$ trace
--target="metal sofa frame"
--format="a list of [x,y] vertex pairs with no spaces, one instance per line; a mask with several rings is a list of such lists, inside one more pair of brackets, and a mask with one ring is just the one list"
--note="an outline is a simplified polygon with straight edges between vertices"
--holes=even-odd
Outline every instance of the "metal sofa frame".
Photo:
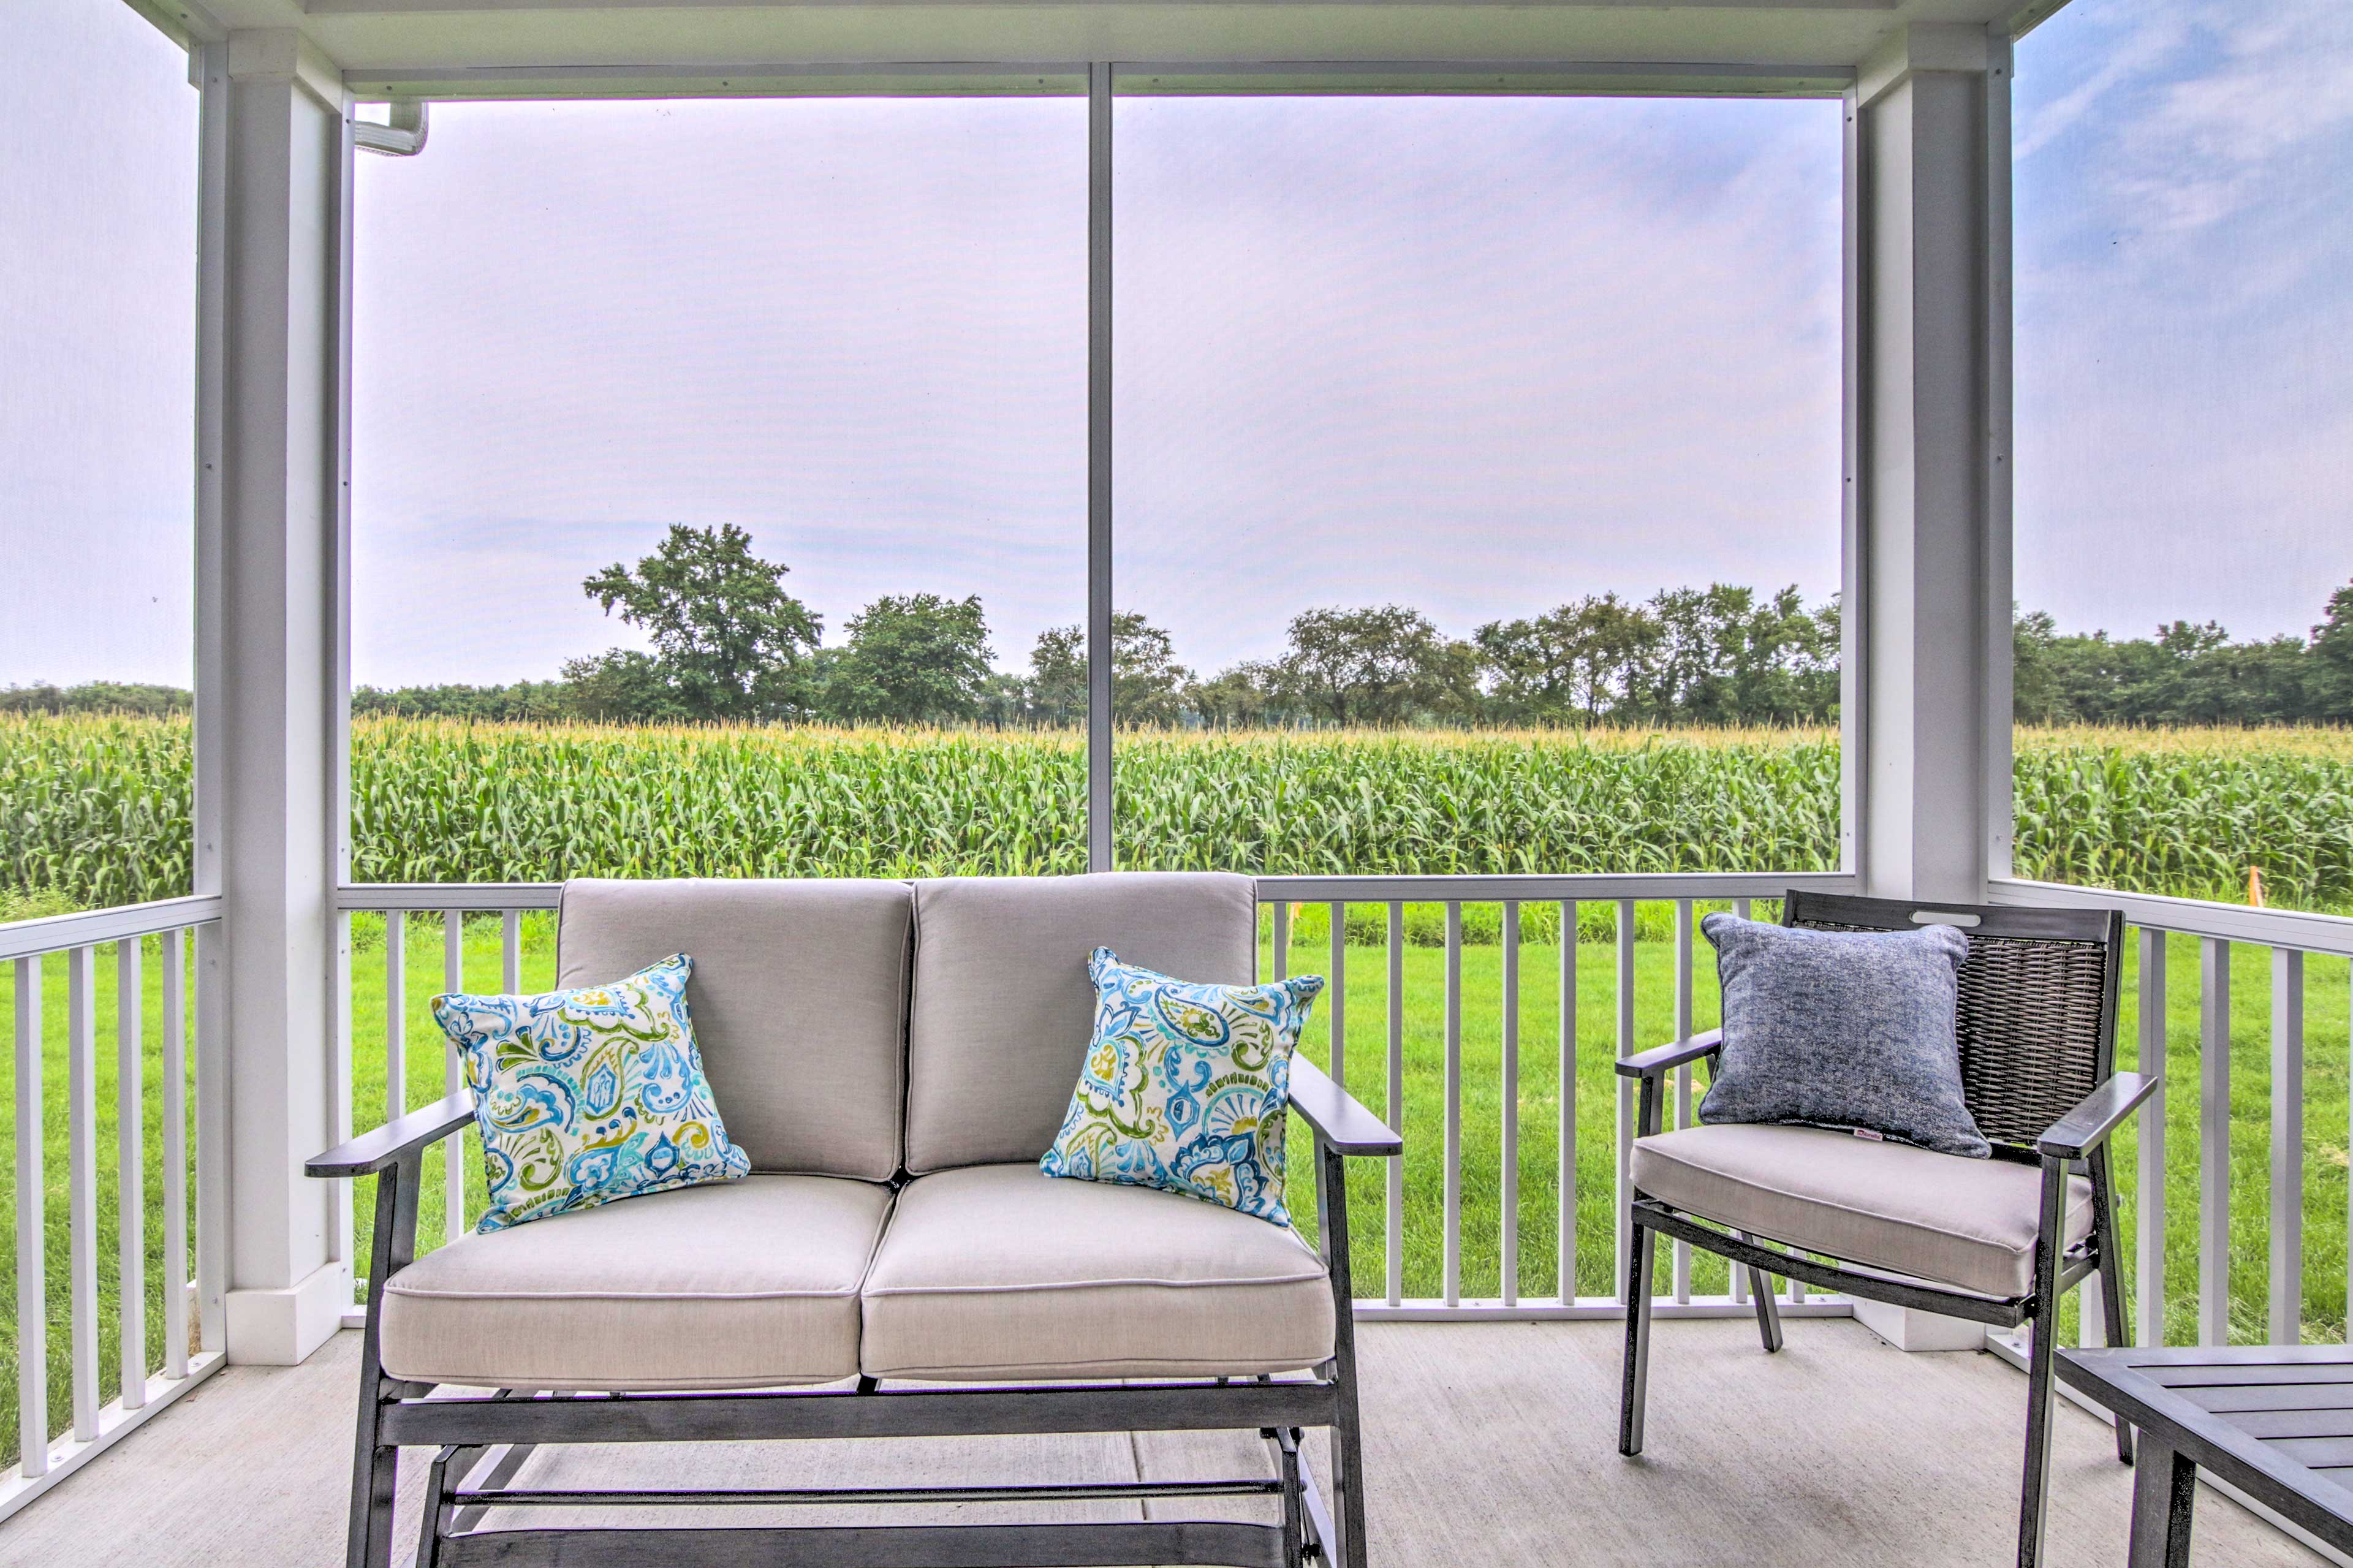
[[[513,1389],[429,1399],[433,1387],[386,1376],[379,1360],[378,1310],[386,1282],[415,1258],[417,1200],[426,1150],[473,1123],[473,1100],[464,1091],[306,1162],[307,1175],[375,1179],[375,1220],[362,1355],[348,1568],[389,1568],[399,1447],[433,1447],[419,1531],[418,1568],[459,1568],[477,1563],[609,1568],[651,1561],[723,1568],[892,1564],[896,1568],[1056,1568],[1137,1563],[1301,1568],[1312,1562],[1365,1568],[1366,1554],[1345,1176],[1348,1156],[1396,1157],[1401,1138],[1303,1057],[1293,1058],[1291,1103],[1314,1134],[1321,1250],[1329,1269],[1336,1322],[1334,1356],[1306,1375],[1151,1383],[887,1389],[862,1376],[852,1389],[555,1396],[553,1391]],[[1207,1481],[1041,1483],[988,1487],[701,1490],[548,1489],[511,1484],[535,1445],[1252,1429],[1267,1443],[1272,1475]],[[1282,1522],[1176,1521],[1052,1523],[521,1529],[480,1527],[487,1508],[954,1503],[1278,1497]],[[1335,1496],[1327,1500],[1310,1467],[1303,1430],[1331,1430]]]

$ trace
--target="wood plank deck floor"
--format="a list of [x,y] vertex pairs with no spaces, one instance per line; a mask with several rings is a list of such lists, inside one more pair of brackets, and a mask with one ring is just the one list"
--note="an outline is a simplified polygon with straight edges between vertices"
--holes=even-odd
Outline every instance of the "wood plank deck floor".
[[[1361,1331],[1376,1568],[1491,1563],[1667,1568],[1767,1561],[1820,1564],[1999,1565],[2011,1560],[2025,1382],[1986,1354],[1903,1355],[1851,1321],[1792,1321],[1785,1352],[1765,1357],[1746,1321],[1667,1321],[1656,1331],[1647,1455],[1627,1462],[1614,1449],[1620,1331],[1614,1323],[1367,1324]],[[358,1335],[347,1331],[299,1369],[228,1368],[0,1530],[0,1564],[46,1568],[121,1562],[153,1568],[330,1568],[342,1561]],[[534,1456],[523,1476],[554,1484],[878,1484],[1260,1474],[1263,1447],[1249,1434],[715,1446],[674,1449],[580,1449]],[[2063,1565],[2123,1563],[2131,1481],[2102,1424],[2062,1401],[2055,1436],[2051,1562]],[[2192,1563],[2237,1568],[2305,1568],[2322,1560],[2223,1499],[2201,1489]],[[416,1509],[406,1506],[394,1561],[411,1560]],[[424,1455],[403,1466],[404,1500],[413,1499]],[[977,1506],[955,1511],[971,1521],[1005,1516]],[[730,1518],[790,1517],[786,1510],[744,1509]],[[828,1508],[837,1523],[871,1516]],[[647,1521],[684,1522],[674,1509]]]

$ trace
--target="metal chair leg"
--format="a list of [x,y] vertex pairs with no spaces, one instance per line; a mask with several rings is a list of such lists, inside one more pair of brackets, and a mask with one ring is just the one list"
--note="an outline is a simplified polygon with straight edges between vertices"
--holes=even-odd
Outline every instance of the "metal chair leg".
[[1637,1221],[1633,1223],[1627,1277],[1627,1332],[1623,1371],[1620,1449],[1623,1456],[1637,1456],[1642,1449],[1652,1288],[1657,1237]]
[[392,1384],[382,1373],[378,1340],[379,1310],[384,1282],[411,1259],[422,1156],[417,1154],[378,1174],[368,1318],[363,1335],[354,1464],[347,1542],[347,1568],[389,1568],[396,1493],[397,1448],[379,1443],[383,1402],[406,1385]]
[[[2090,1161],[2094,1201],[2094,1244],[2100,1262],[2098,1276],[2101,1290],[2105,1342],[2111,1348],[2128,1348],[2132,1342],[2132,1326],[2125,1312],[2121,1276],[2122,1254],[2117,1243],[2108,1151],[2104,1146]],[[2130,1422],[2119,1414],[2115,1419],[2118,1460],[2126,1465],[2134,1464],[2134,1433]]]
[[2052,1418],[2052,1375],[2057,1337],[2058,1266],[2063,1241],[2063,1198],[2066,1181],[2063,1166],[2055,1162],[2045,1165],[2036,1261],[2036,1291],[2029,1373],[2029,1397],[2018,1550],[2018,1568],[2042,1568],[2049,1472],[2050,1431]]
[[[1749,1287],[1764,1350],[1769,1354],[1783,1349],[1784,1341],[1778,1302],[1770,1285],[1770,1279],[1764,1270],[1752,1267],[1747,1268]],[[1744,1242],[1754,1242],[1755,1238],[1746,1231],[1735,1231],[1735,1235]]]
[[422,1500],[417,1554],[417,1568],[438,1568],[440,1545],[448,1521],[447,1502],[449,1488],[449,1472],[455,1461],[461,1475],[470,1463],[462,1448],[453,1446],[441,1448],[431,1462]]

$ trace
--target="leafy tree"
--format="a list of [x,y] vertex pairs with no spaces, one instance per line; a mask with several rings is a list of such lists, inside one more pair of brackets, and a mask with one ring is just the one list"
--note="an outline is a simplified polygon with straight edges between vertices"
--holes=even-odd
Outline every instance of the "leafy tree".
[[350,711],[355,716],[390,715],[422,718],[448,718],[491,722],[512,722],[556,720],[575,714],[575,689],[564,681],[522,681],[508,685],[480,686],[448,684],[383,689],[363,684],[351,692]]
[[1577,647],[1573,606],[1564,606],[1535,617],[1489,623],[1475,628],[1472,640],[1491,680],[1492,700],[1498,717],[1520,723],[1553,724],[1573,721],[1578,710],[1576,662]]
[[848,622],[849,641],[826,684],[826,703],[835,716],[854,721],[918,723],[967,722],[978,718],[992,686],[991,653],[982,604],[977,595],[953,601],[930,593],[880,598]]
[[1185,705],[1184,695],[1193,679],[1193,671],[1176,661],[1171,634],[1148,623],[1141,613],[1114,611],[1112,620],[1113,716],[1123,725],[1168,727],[1179,723]]
[[[1171,634],[1150,624],[1141,613],[1114,611],[1113,617],[1113,714],[1121,724],[1167,727],[1180,722],[1194,673],[1176,661]],[[1030,657],[1029,699],[1040,720],[1059,724],[1084,721],[1088,700],[1088,660],[1084,626],[1072,625],[1048,628],[1039,635]]]
[[2310,649],[2315,667],[2309,690],[2314,717],[2336,722],[2353,722],[2353,584],[2335,590],[2329,600],[2322,622],[2312,628]]
[[1261,662],[1245,661],[1222,672],[1209,681],[1192,684],[1185,694],[1186,704],[1210,728],[1252,727],[1268,722],[1272,714],[1270,694],[1273,684],[1273,667]]
[[804,705],[797,665],[818,644],[821,619],[781,586],[788,567],[753,555],[749,532],[732,523],[703,530],[675,523],[655,552],[640,559],[634,569],[617,563],[586,580],[583,590],[607,612],[647,632],[653,641],[660,676],[679,710],[693,719],[745,720],[786,715]]
[[1042,721],[1060,725],[1084,721],[1088,699],[1088,678],[1084,627],[1080,626],[1051,626],[1040,633],[1030,656],[1030,675],[1027,683],[1028,702]]
[[1293,700],[1314,717],[1337,725],[1400,723],[1444,705],[1452,689],[1446,641],[1426,616],[1406,606],[1395,604],[1356,609],[1313,609],[1295,616],[1289,626],[1289,650],[1272,668],[1271,696]]
[[662,662],[641,650],[615,648],[597,655],[569,660],[563,665],[566,709],[576,718],[610,722],[684,722],[706,716],[692,712],[684,703]]
[[193,694],[185,689],[154,684],[106,681],[92,681],[62,688],[44,682],[0,688],[0,713],[25,714],[117,713],[153,717],[186,713],[193,710]]
[[1498,706],[1525,721],[1599,723],[1606,717],[1631,719],[1641,702],[1647,664],[1658,648],[1662,634],[1656,616],[1609,593],[1565,605],[1531,620],[1488,624],[1474,635],[1482,659],[1493,679]]

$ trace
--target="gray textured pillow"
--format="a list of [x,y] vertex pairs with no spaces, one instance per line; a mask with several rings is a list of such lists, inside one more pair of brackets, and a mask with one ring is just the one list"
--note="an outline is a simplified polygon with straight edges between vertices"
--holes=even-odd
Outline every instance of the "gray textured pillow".
[[1956,1030],[1957,970],[1968,952],[1966,936],[1946,924],[1893,932],[1835,932],[1764,924],[1716,912],[1703,919],[1702,931],[1717,950],[1724,1021],[1720,1067],[1699,1110],[1704,1122],[1803,1124],[1873,1132],[1946,1153],[1985,1159],[1991,1152],[1963,1098]]

